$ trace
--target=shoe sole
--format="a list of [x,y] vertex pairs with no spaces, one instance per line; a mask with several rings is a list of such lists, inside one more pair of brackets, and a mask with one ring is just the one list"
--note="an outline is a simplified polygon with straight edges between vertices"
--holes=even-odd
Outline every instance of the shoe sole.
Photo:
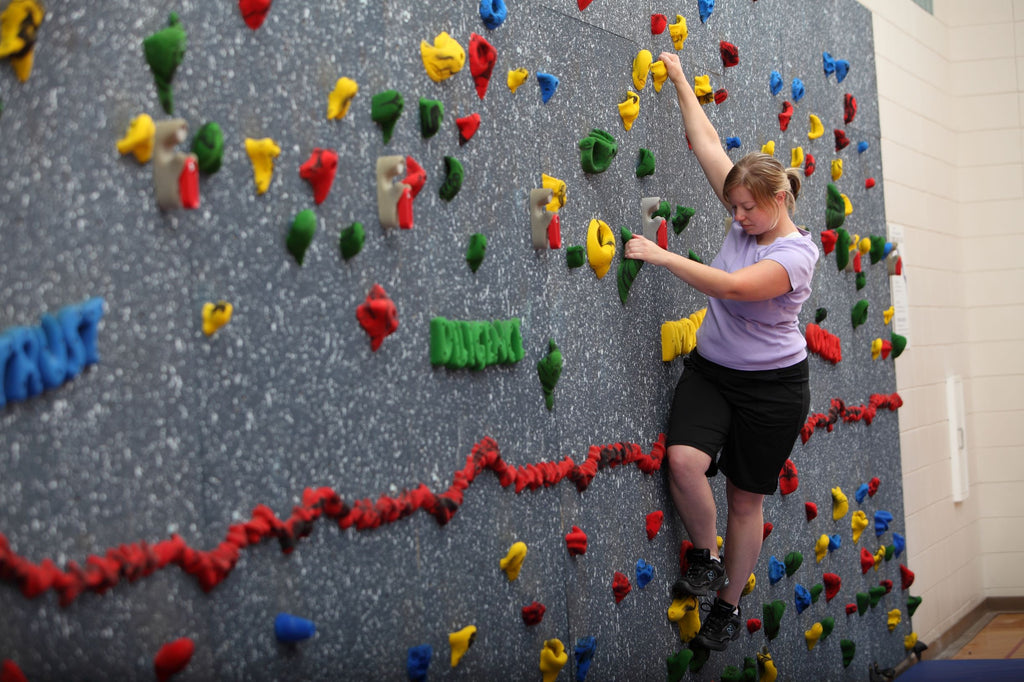
[[722,641],[713,641],[703,638],[699,632],[695,638],[692,642],[704,648],[716,651],[723,651],[727,648],[729,643],[738,639],[740,633],[738,629],[736,634],[728,640]]
[[708,597],[713,596],[720,590],[725,588],[729,583],[727,576],[723,575],[719,580],[714,581],[705,587],[699,589],[695,589],[682,578],[678,579],[672,586],[672,593],[674,598],[682,599],[688,596],[703,597]]

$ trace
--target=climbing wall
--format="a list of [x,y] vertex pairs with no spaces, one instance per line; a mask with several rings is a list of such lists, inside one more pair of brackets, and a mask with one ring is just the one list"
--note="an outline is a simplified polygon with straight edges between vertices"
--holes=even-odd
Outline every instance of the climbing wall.
[[[31,679],[427,679],[530,679],[565,662],[558,679],[659,679],[689,664],[685,679],[727,679],[763,648],[787,679],[861,679],[869,662],[895,663],[912,631],[900,566],[905,560],[894,351],[872,359],[872,341],[890,342],[888,277],[899,261],[886,238],[870,13],[853,0],[830,0],[811,12],[797,0],[674,3],[550,0],[501,3],[274,2],[262,23],[253,11],[269,2],[108,2],[98,9],[51,3],[31,45],[15,44],[37,21],[24,0],[9,7],[0,66],[0,372],[0,658]],[[823,249],[800,327],[816,323],[811,359],[812,411],[780,493],[765,502],[771,526],[743,614],[751,627],[725,652],[693,657],[669,608],[685,535],[667,500],[661,435],[682,358],[663,359],[662,324],[697,314],[705,298],[654,266],[643,267],[620,299],[621,227],[642,232],[641,198],[660,197],[674,216],[691,207],[693,219],[667,223],[668,249],[711,261],[723,237],[724,217],[684,139],[672,84],[657,90],[638,53],[676,50],[681,18],[689,32],[678,52],[688,77],[707,75],[713,95],[705,109],[723,137],[736,138],[733,159],[774,142],[774,155],[789,164],[794,146],[815,157],[796,216]],[[377,160],[390,155],[426,176],[400,226]],[[535,248],[529,199],[549,175],[566,185],[556,230],[540,211],[540,248]],[[484,93],[477,73],[474,33],[494,48],[493,74]],[[609,226],[615,245],[590,243],[591,264],[570,267],[598,220]],[[181,143],[145,156],[173,115],[188,123]],[[581,157],[581,148],[612,149],[597,130],[613,137],[616,153],[601,173]],[[453,668],[449,634],[475,625],[473,644]],[[196,145],[200,170],[178,184],[179,156]],[[435,135],[419,115],[421,98],[443,104]],[[828,572],[842,583],[804,608],[801,591],[818,592]],[[523,549],[528,550],[515,580],[499,564]],[[633,91],[639,110],[628,129],[619,109]],[[289,633],[274,636],[279,613],[303,618]],[[224,146],[219,168],[206,152],[218,142],[209,122],[218,123]],[[466,248],[486,235],[484,259],[469,266]],[[657,160],[653,174],[637,177],[643,148]],[[524,622],[523,606],[544,604],[539,624]],[[736,46],[739,62],[724,67],[721,42]],[[859,510],[869,526],[855,542],[851,520]],[[773,601],[785,605],[776,630],[767,614]],[[844,120],[844,95],[856,98],[856,114]],[[814,550],[822,535],[833,542],[818,562]],[[516,68],[528,73],[514,90],[506,78]],[[462,140],[457,118],[480,127]],[[833,628],[812,647],[816,622]],[[779,128],[785,101],[794,109],[787,128]],[[456,71],[435,82],[427,66]],[[874,237],[877,260],[857,246]],[[153,180],[173,169],[158,198]],[[862,324],[852,314],[860,300],[868,306]],[[833,497],[850,507],[833,520]],[[824,134],[810,140],[812,113]],[[724,506],[724,480],[713,483]]]

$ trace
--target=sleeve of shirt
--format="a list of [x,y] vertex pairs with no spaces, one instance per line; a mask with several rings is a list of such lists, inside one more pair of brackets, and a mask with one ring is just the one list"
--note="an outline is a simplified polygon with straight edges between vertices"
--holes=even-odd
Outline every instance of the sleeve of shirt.
[[788,273],[791,286],[794,291],[809,285],[812,279],[814,267],[818,259],[818,249],[808,236],[794,239],[779,239],[775,241],[763,256],[762,260],[767,259],[780,263]]

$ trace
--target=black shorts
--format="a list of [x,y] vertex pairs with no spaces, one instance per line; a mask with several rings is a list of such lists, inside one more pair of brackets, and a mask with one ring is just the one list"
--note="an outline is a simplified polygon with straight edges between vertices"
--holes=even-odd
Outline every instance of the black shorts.
[[771,494],[777,489],[779,472],[789,455],[806,419],[810,404],[808,364],[806,359],[794,365],[780,369],[749,371],[731,369],[702,358],[696,350],[684,359],[684,370],[676,387],[668,427],[667,444],[691,446],[709,455],[712,460],[706,475],[713,476],[720,469],[735,486],[750,493]]

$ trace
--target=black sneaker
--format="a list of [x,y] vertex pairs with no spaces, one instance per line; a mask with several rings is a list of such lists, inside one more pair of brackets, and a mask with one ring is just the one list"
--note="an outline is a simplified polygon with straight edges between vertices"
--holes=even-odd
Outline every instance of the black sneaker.
[[709,549],[689,549],[685,555],[688,565],[686,573],[674,583],[672,590],[674,598],[682,599],[688,596],[712,596],[729,584],[724,566],[721,561],[711,560]]
[[710,607],[709,612],[693,642],[708,649],[719,651],[725,650],[729,642],[739,638],[742,626],[741,616],[738,608],[734,614],[732,606],[717,598]]

